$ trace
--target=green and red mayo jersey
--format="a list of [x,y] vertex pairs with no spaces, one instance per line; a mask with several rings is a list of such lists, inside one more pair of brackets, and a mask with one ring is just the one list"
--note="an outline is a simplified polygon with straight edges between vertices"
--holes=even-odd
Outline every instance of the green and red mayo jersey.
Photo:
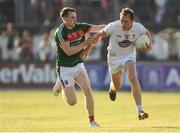
[[68,29],[63,22],[57,29],[55,33],[55,38],[57,49],[56,65],[60,66],[71,67],[72,67],[78,64],[79,63],[83,62],[80,57],[80,54],[82,51],[79,52],[70,56],[66,55],[66,53],[61,49],[60,45],[64,43],[65,42],[69,41],[70,42],[70,46],[76,46],[80,44],[85,41],[85,33],[87,33],[90,29],[92,26],[92,25],[85,23],[76,23],[74,27],[72,29]]

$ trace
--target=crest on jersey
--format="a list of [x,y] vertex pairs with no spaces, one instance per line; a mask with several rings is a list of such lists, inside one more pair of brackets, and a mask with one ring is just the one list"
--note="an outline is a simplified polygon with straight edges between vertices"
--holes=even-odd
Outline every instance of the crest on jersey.
[[124,40],[120,42],[118,42],[118,43],[120,47],[124,48],[128,47],[133,43],[128,40]]

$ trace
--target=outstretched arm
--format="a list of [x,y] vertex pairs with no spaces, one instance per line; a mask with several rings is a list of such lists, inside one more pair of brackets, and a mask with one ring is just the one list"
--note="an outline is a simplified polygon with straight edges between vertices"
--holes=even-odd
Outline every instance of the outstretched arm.
[[83,60],[84,59],[88,57],[90,53],[92,48],[104,37],[108,36],[108,34],[105,30],[105,28],[104,30],[105,25],[101,25],[97,26],[93,25],[91,28],[90,32],[98,32],[90,39],[93,39],[93,43],[83,50],[80,56]]
[[82,60],[83,58],[83,60],[88,57],[91,51],[91,50],[97,43],[98,42],[104,37],[108,36],[108,35],[103,29],[96,34],[95,35],[95,36],[91,38],[94,40],[94,43],[86,48],[86,49],[83,50],[80,56]]
[[102,30],[101,30],[96,34],[95,35],[93,38],[96,43],[95,43],[92,45],[90,46],[92,47],[96,45],[97,43],[98,42],[103,38],[109,35],[108,34],[103,28]]
[[92,25],[92,26],[89,32],[94,33],[96,33],[103,29],[106,25]]

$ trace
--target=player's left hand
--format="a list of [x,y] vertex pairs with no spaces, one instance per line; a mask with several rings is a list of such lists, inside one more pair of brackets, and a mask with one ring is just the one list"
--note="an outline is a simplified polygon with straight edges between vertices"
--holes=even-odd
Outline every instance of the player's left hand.
[[144,47],[137,49],[139,51],[147,52],[151,50],[152,49],[152,45],[150,44],[151,45],[146,45],[145,49]]
[[93,46],[88,46],[87,48],[83,50],[80,54],[80,58],[83,60],[85,60],[90,54],[92,47]]

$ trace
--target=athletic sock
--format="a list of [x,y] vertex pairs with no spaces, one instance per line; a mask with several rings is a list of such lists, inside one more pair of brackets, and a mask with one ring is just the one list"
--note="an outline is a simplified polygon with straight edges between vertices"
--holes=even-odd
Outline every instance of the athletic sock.
[[112,82],[110,82],[110,90],[114,91],[115,93],[116,91],[116,90]]
[[89,120],[90,122],[94,121],[94,115],[90,115],[92,116],[89,116]]
[[137,109],[138,113],[142,111],[142,105],[137,105]]

